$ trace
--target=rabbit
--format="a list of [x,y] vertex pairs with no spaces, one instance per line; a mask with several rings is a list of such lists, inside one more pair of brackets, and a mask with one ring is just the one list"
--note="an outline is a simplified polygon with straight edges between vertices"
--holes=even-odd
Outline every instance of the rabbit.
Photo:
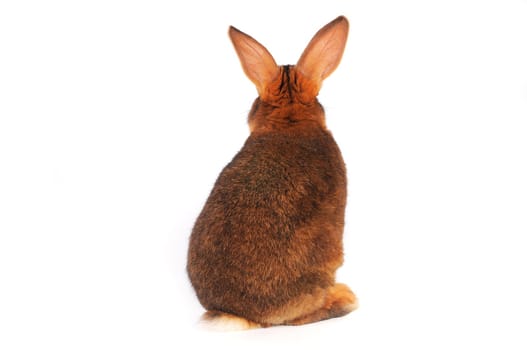
[[202,317],[204,322],[221,328],[246,329],[283,325],[300,325],[346,315],[358,307],[357,298],[346,285],[335,282],[335,272],[343,263],[343,234],[347,187],[346,169],[340,150],[326,126],[324,110],[317,98],[323,80],[335,70],[341,59],[347,38],[349,23],[343,15],[321,28],[309,43],[296,65],[278,66],[269,51],[253,38],[231,26],[229,34],[245,74],[255,84],[258,94],[248,116],[250,135],[241,149],[220,174],[191,232],[187,260],[187,270],[190,281],[202,306],[207,310]]

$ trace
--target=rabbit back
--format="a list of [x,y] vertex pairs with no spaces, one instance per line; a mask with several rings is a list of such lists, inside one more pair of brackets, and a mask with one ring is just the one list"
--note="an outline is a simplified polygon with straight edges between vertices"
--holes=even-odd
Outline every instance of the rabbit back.
[[191,234],[187,267],[190,279],[200,301],[206,309],[227,312],[265,323],[268,317],[298,297],[333,285],[335,281],[335,271],[342,262],[342,236],[346,195],[346,170],[339,150],[330,133],[321,127],[312,127],[299,130],[257,134],[253,133],[240,151],[220,174]]

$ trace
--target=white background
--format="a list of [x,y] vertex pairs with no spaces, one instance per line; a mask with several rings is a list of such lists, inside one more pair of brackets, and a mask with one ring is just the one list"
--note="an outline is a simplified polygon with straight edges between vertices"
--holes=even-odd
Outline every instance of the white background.
[[[288,1],[104,1],[1,1],[0,10],[0,349],[182,349],[204,345],[230,349],[277,348],[422,349],[527,348],[527,253],[527,0],[485,0],[401,1],[383,0],[298,2]],[[361,308],[347,317],[301,327],[282,327],[238,333],[210,333],[195,326],[202,311],[184,274],[188,235],[217,175],[247,138],[246,116],[256,92],[242,71],[227,35],[228,25],[234,25],[266,45],[279,63],[295,63],[311,36],[322,26],[342,13],[350,19],[351,32],[340,68],[325,82],[319,98],[326,108],[328,125],[340,146],[349,169],[349,199],[345,237],[346,260],[338,279],[349,284],[360,298]]]

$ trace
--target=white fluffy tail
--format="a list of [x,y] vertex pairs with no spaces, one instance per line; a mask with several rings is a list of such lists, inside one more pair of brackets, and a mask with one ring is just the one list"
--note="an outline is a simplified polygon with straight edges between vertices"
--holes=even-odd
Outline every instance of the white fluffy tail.
[[261,328],[261,325],[241,317],[226,313],[217,311],[208,311],[202,316],[200,324],[205,329],[213,331],[239,331],[258,328]]

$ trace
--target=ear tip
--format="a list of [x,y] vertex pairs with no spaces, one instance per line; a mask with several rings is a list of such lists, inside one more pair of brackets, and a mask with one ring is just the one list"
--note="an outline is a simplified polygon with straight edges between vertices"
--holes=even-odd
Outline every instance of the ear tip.
[[230,27],[229,25],[228,33],[231,38],[235,35],[239,34],[240,33],[242,32],[236,28],[235,27],[231,25]]
[[333,24],[338,24],[343,26],[347,28],[349,28],[349,22],[347,18],[344,16],[342,15],[338,17],[333,21],[335,23]]

